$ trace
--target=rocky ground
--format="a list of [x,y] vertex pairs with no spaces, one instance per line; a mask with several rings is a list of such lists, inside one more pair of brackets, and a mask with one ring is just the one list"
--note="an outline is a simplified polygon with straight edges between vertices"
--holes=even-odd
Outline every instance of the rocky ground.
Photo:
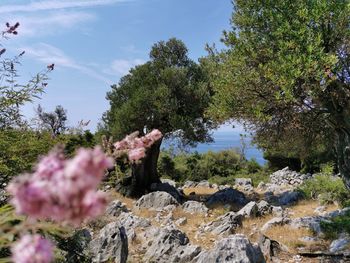
[[187,182],[178,189],[173,181],[166,180],[152,187],[154,191],[136,200],[125,198],[112,190],[108,190],[112,198],[105,215],[87,226],[81,233],[90,240],[85,247],[93,254],[93,262],[184,262],[198,262],[202,263],[229,262],[350,262],[350,238],[343,233],[334,240],[325,240],[319,223],[345,212],[349,209],[339,209],[336,205],[320,206],[317,201],[303,201],[295,188],[312,175],[303,175],[284,169],[270,176],[271,183],[261,183],[254,189],[250,179],[237,179],[235,185],[212,185],[205,181],[199,183]]

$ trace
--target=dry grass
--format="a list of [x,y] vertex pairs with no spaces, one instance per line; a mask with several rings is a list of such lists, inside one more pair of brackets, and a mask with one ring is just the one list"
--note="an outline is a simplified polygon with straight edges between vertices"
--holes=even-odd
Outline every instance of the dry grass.
[[213,194],[217,192],[219,190],[215,188],[199,187],[194,187],[192,188],[184,188],[183,190],[184,194],[188,196],[192,193],[195,193],[195,195],[208,196]]
[[136,209],[132,211],[136,216],[150,219],[152,220],[152,223],[155,223],[155,221],[151,219],[154,219],[157,213],[157,211],[143,208],[144,209]]
[[275,226],[266,231],[265,235],[287,246],[292,252],[296,253],[301,248],[308,251],[323,250],[327,249],[330,243],[324,240],[312,242],[304,242],[298,239],[308,236],[312,236],[311,230],[304,228],[295,229],[288,226]]
[[[198,245],[205,249],[211,249],[218,237],[210,233],[204,233],[202,236],[197,234],[198,228],[203,224],[210,222],[229,211],[221,206],[211,210],[207,216],[203,214],[192,214],[184,212],[180,205],[172,212],[174,223],[177,219],[185,217],[188,223],[177,227],[188,236],[191,244]],[[286,225],[284,226],[275,226],[267,230],[264,234],[270,238],[279,242],[287,246],[292,254],[296,253],[299,247],[311,251],[318,250],[326,248],[329,244],[325,241],[319,242],[304,242],[299,240],[299,238],[313,235],[308,229],[293,229]],[[245,235],[253,242],[257,242],[260,235],[260,230],[264,224],[275,216],[269,215],[264,217],[244,219],[242,228],[237,229],[236,233],[240,233]],[[161,223],[154,221],[157,211],[146,209],[134,209],[134,199],[124,197],[120,194],[114,191],[110,191],[111,199],[117,199],[124,203],[137,216],[150,219],[153,225],[160,227]],[[290,216],[292,218],[311,216],[315,215],[314,211],[320,204],[316,201],[302,201],[295,205],[288,207]],[[184,194],[190,199],[206,197],[216,192],[218,189],[202,187],[197,187],[193,188],[184,188]],[[141,248],[140,240],[135,240],[131,246],[134,262],[138,262],[143,252],[138,250]],[[339,207],[335,205],[328,205],[325,212],[335,211]],[[100,225],[108,222],[109,218],[101,218],[101,222],[96,225]],[[168,212],[162,212],[162,217],[165,218]],[[317,262],[304,259],[302,262]],[[288,262],[289,258],[284,262]],[[94,226],[95,229],[99,227]]]
[[119,193],[114,190],[112,190],[107,192],[109,197],[110,201],[112,201],[116,199],[124,203],[128,209],[132,210],[133,208],[134,202],[137,201],[131,198],[128,198]]
[[[320,206],[318,202],[316,201],[311,201],[304,200],[293,206],[289,207],[290,211],[290,217],[293,218],[303,217],[308,216],[312,216],[316,215],[314,211],[316,208]],[[333,211],[339,208],[337,205],[333,204],[327,206],[325,211],[328,212]]]
[[187,219],[187,223],[182,226],[179,226],[179,229],[185,233],[188,237],[191,243],[195,245],[198,245],[206,249],[211,249],[217,237],[210,233],[205,233],[202,235],[197,235],[197,231],[200,226],[205,223],[208,223],[214,220],[217,216],[221,215],[223,211],[216,211],[208,216],[198,213],[192,214],[184,212],[182,208],[178,207],[173,212],[173,216],[175,220],[185,217]]
[[275,216],[269,215],[264,217],[248,218],[243,220],[242,227],[237,229],[236,233],[239,234],[243,234],[247,236],[252,242],[257,242],[260,234],[260,230],[265,223],[274,217]]

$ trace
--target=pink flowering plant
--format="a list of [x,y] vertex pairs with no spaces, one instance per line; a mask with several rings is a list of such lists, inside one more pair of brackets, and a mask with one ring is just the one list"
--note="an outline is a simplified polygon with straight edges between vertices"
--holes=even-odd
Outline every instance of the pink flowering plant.
[[138,138],[139,132],[135,132],[131,134],[126,136],[125,138],[120,141],[114,143],[112,138],[108,141],[104,136],[102,143],[103,146],[109,155],[114,157],[116,159],[122,159],[125,157],[127,157],[129,163],[137,163],[146,156],[146,150],[152,146],[156,142],[160,140],[163,136],[161,132],[157,129],[152,130],[152,131],[141,137]]
[[52,246],[51,242],[43,238],[39,235],[30,235],[38,231],[41,221],[51,221],[65,225],[79,226],[85,220],[94,218],[103,213],[107,202],[107,198],[106,194],[96,190],[99,184],[104,176],[106,169],[113,167],[113,160],[105,155],[100,146],[93,149],[80,149],[73,159],[65,159],[61,150],[54,150],[41,160],[32,174],[26,174],[19,176],[12,181],[6,189],[12,197],[10,203],[15,207],[16,213],[28,217],[21,224],[16,226],[12,231],[14,235],[20,235],[20,239],[15,243],[11,250],[13,263],[42,263],[51,262],[53,258]]
[[[7,190],[12,197],[10,202],[14,207],[18,216],[13,215],[12,210],[10,206],[5,206],[9,215],[22,222],[11,229],[6,229],[2,226],[6,223],[0,221],[0,234],[6,237],[7,243],[0,238],[0,246],[12,244],[11,249],[12,255],[11,260],[16,263],[47,263],[53,261],[53,244],[49,241],[36,233],[46,225],[41,222],[53,222],[67,225],[78,226],[86,220],[95,218],[104,212],[107,202],[106,193],[97,190],[100,183],[104,177],[106,170],[112,168],[114,164],[114,160],[106,155],[99,146],[92,149],[80,149],[72,159],[66,159],[61,148],[57,148],[41,159],[33,173],[18,176],[8,185]],[[126,156],[130,163],[136,163],[145,157],[147,149],[163,137],[159,130],[154,130],[142,137],[137,137],[137,133],[130,134],[122,140],[113,144],[113,156],[119,158]],[[16,243],[11,242],[18,236]],[[9,261],[0,259],[0,263]]]

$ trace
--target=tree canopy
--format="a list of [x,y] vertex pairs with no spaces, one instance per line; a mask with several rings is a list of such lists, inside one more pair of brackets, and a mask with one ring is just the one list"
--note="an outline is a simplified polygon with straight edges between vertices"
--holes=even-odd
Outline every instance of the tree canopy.
[[204,142],[212,140],[207,132],[212,126],[212,122],[203,116],[205,110],[209,104],[211,93],[207,80],[207,76],[200,66],[188,57],[188,51],[184,43],[178,39],[172,38],[165,42],[163,41],[154,44],[150,52],[150,60],[144,64],[136,67],[130,70],[129,74],[121,78],[118,85],[113,85],[111,91],[107,93],[107,98],[110,104],[110,109],[103,115],[103,123],[108,132],[119,139],[132,132],[137,131],[144,134],[154,129],[159,129],[166,137],[173,136],[178,136],[184,144],[193,144],[196,142]]
[[347,0],[298,0],[294,1],[274,0],[265,1],[235,0],[231,23],[231,29],[224,32],[223,41],[227,48],[220,52],[212,52],[204,62],[211,72],[211,77],[215,92],[214,101],[208,115],[222,121],[232,118],[240,120],[255,130],[258,137],[263,138],[264,143],[270,144],[274,142],[292,145],[294,137],[299,145],[305,145],[307,150],[315,149],[322,144],[328,146],[327,142],[333,142],[339,169],[350,188],[350,110],[349,99],[350,95],[349,74],[350,6]]

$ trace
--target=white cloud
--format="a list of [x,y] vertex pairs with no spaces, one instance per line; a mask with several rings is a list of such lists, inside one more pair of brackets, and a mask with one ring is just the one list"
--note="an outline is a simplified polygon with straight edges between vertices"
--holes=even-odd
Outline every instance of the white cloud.
[[145,63],[145,61],[141,59],[129,59],[131,60],[123,59],[115,59],[111,64],[110,68],[109,68],[103,72],[112,75],[122,76],[128,74],[129,70],[137,65],[139,65]]
[[72,8],[76,8],[91,7],[107,5],[115,4],[117,3],[131,1],[129,0],[48,0],[44,1],[34,1],[28,4],[13,4],[0,6],[0,13],[28,12],[44,11],[51,10],[56,10]]
[[75,60],[66,55],[63,51],[51,45],[45,43],[41,43],[33,47],[23,47],[18,50],[25,50],[27,55],[35,59],[48,65],[49,64],[54,63],[56,68],[68,68],[72,69],[77,70],[89,76],[102,81],[110,85],[113,83],[111,80],[98,73],[95,69],[92,69],[75,61]]
[[93,14],[85,12],[68,12],[63,11],[47,14],[41,14],[30,16],[2,16],[0,19],[3,25],[6,22],[13,24],[18,21],[20,22],[19,37],[28,36],[37,36],[44,35],[57,34],[61,30],[69,30],[75,27],[84,23],[94,21],[96,20],[96,16]]

